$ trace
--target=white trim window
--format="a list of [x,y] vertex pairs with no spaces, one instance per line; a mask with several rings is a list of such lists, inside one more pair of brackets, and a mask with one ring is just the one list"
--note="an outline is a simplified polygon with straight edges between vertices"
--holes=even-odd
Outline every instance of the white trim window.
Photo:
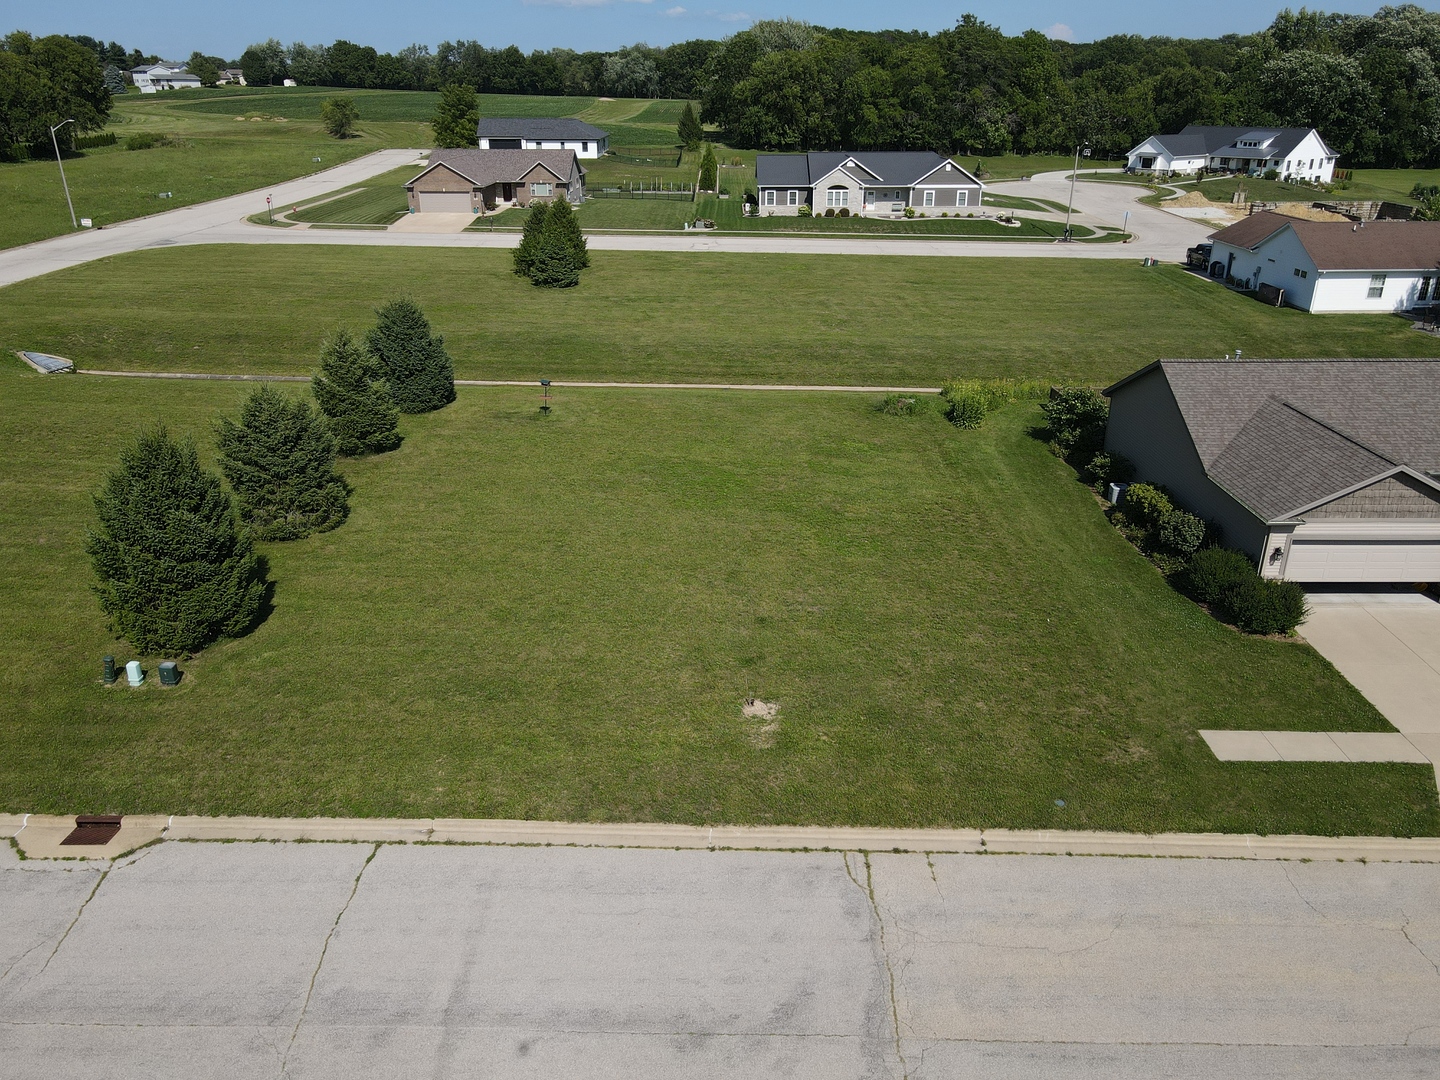
[[787,192],[787,206],[798,206],[800,201],[799,198],[800,192],[797,190],[791,190]]
[[932,189],[928,189],[923,192],[923,207],[931,207],[935,206],[935,191]]
[[848,206],[848,201],[849,189],[842,187],[832,187],[826,191],[826,202],[827,208],[840,208]]
[[969,205],[968,196],[970,191],[962,189],[956,192],[956,207],[964,207]]
[[764,205],[769,206],[776,206],[776,192],[772,189],[767,189],[764,194]]
[[531,182],[530,187],[532,197],[547,197],[552,195],[553,191],[553,185],[549,183],[535,182]]
[[1387,274],[1381,273],[1371,275],[1370,283],[1367,294],[1367,298],[1376,299],[1382,298],[1387,278]]

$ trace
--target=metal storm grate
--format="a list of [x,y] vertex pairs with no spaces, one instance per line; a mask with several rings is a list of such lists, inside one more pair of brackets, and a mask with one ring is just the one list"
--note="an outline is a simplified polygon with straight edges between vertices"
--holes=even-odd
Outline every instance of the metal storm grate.
[[114,838],[121,829],[122,815],[81,815],[76,817],[76,828],[61,841],[61,845],[104,845]]

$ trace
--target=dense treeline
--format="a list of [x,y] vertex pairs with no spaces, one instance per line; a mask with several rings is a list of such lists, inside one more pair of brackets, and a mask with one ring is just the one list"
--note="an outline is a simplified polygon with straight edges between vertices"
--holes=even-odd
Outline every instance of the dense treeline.
[[1176,130],[1188,123],[1316,125],[1350,165],[1414,166],[1440,162],[1440,15],[1407,3],[1366,16],[1285,10],[1263,33],[1191,40],[1122,35],[1082,44],[1051,40],[1034,30],[1011,37],[967,14],[954,28],[936,33],[827,29],[791,20],[764,21],[723,41],[693,40],[658,49],[640,43],[611,53],[486,47],[475,41],[444,42],[434,51],[417,44],[392,55],[340,40],[331,46],[293,45],[287,49],[274,39],[248,49],[240,61],[251,84],[277,83],[288,77],[303,84],[424,90],[464,82],[485,93],[691,98],[702,102],[702,119],[722,128],[730,145],[764,149],[929,148],[985,155],[1063,150],[1088,139],[1099,156],[1119,155],[1153,132]]
[[51,153],[51,127],[73,118],[54,133],[60,150],[70,150],[77,135],[102,129],[107,122],[111,107],[111,92],[107,89],[98,57],[93,50],[65,36],[55,35],[38,38],[19,30],[0,38],[0,159],[10,158],[23,149]]

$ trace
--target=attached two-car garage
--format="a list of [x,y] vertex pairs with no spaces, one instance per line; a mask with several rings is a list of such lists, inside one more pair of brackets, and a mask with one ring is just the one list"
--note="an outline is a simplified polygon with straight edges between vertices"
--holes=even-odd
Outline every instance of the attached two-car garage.
[[1377,528],[1376,523],[1334,524],[1308,524],[1298,526],[1291,537],[1282,572],[1286,579],[1302,582],[1440,582],[1440,521],[1432,526],[1415,523]]
[[474,214],[474,196],[469,192],[429,191],[417,191],[420,212],[455,213]]

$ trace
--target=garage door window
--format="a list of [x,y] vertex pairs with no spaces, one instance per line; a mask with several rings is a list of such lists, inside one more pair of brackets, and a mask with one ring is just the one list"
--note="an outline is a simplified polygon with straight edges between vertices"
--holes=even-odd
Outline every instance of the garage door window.
[[1367,294],[1368,298],[1382,298],[1387,276],[1386,274],[1375,274],[1371,276],[1369,288]]

